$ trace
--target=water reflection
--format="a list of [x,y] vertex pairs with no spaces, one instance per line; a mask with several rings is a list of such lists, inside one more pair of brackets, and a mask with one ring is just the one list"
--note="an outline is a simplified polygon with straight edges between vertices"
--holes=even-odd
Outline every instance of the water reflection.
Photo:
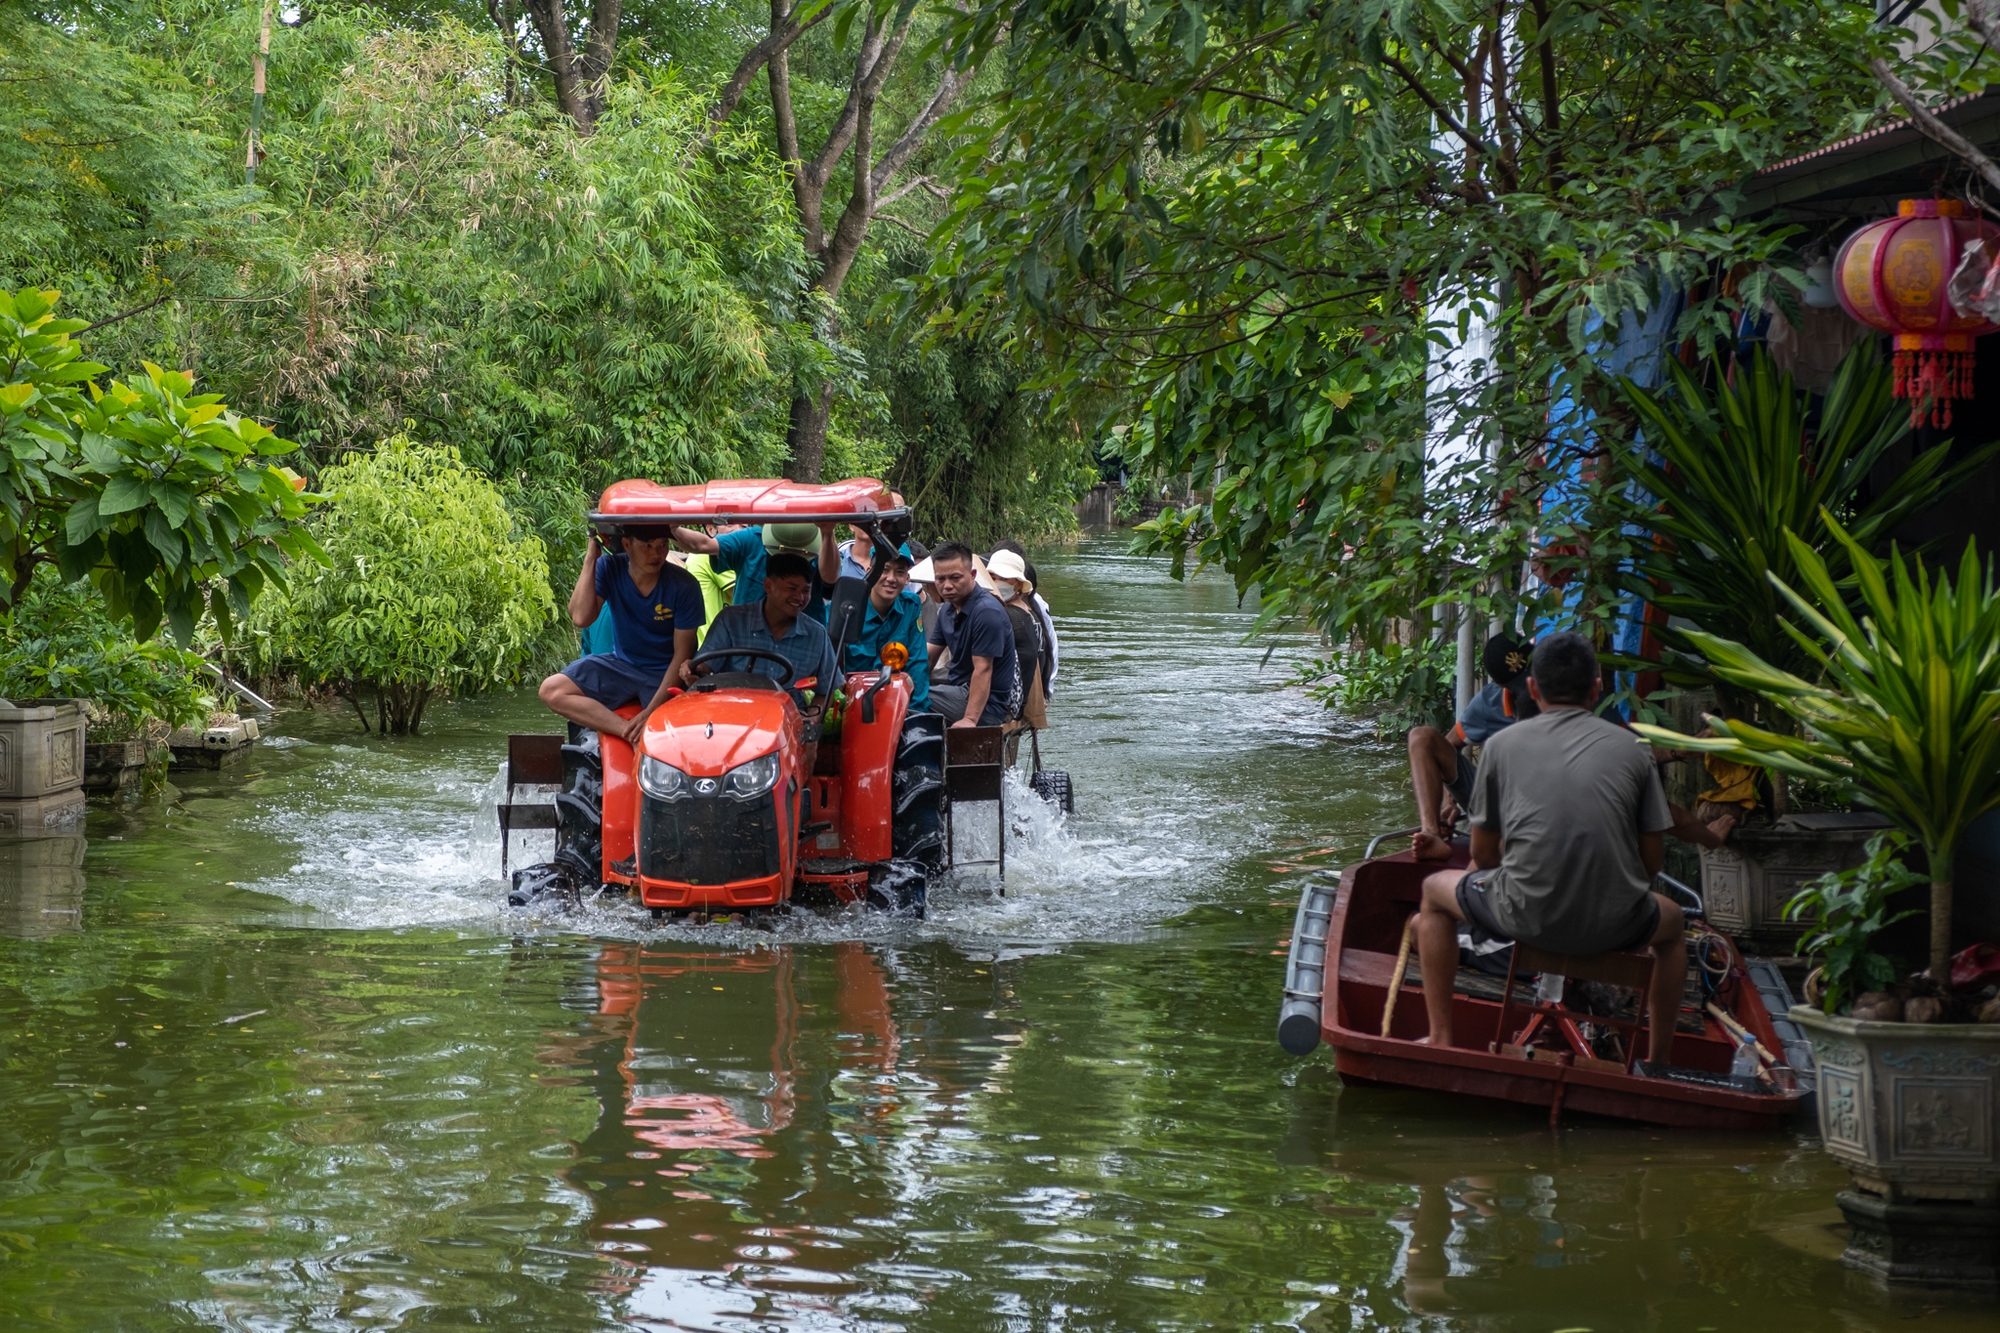
[[30,940],[81,931],[85,883],[84,862],[86,839],[80,832],[38,837],[0,839],[0,936]]
[[895,1253],[895,1229],[886,1225],[920,1184],[915,1156],[930,1132],[947,1123],[972,1071],[959,1060],[946,1069],[898,1027],[893,956],[848,940],[827,946],[726,951],[665,942],[606,944],[595,965],[599,1046],[557,1054],[583,1062],[601,1098],[602,1116],[566,1176],[593,1197],[592,1236],[618,1266],[603,1288],[627,1321],[665,1328],[747,1328],[779,1314],[791,1325],[833,1316],[862,1285],[861,1270]]

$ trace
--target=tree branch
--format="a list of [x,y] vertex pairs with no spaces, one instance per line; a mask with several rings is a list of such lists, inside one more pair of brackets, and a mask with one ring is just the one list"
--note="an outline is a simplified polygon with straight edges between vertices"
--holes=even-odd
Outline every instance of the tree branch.
[[886,74],[886,63],[883,59],[885,42],[883,31],[871,18],[855,66],[855,72],[845,101],[818,154],[804,169],[808,179],[822,188],[854,138],[865,115],[871,113],[875,100],[874,92],[880,85],[872,80],[878,69]]
[[937,186],[931,177],[927,175],[914,178],[887,194],[878,196],[875,205],[878,211],[905,196],[915,189],[921,188],[935,197],[948,200],[951,196],[950,192]]
[[931,126],[943,116],[958,93],[977,74],[975,67],[964,70],[947,69],[935,94],[925,108],[911,123],[870,172],[872,189],[879,194],[908,161]]
[[736,109],[751,81],[774,55],[787,51],[804,34],[824,20],[836,6],[829,4],[802,25],[792,25],[789,17],[796,9],[786,11],[785,27],[773,29],[744,55],[710,111],[707,125],[690,143],[683,158],[690,160],[704,152],[714,134]]
[[1469,131],[1451,113],[1399,59],[1385,54],[1383,58],[1384,65],[1393,70],[1445,125],[1465,143],[1467,147],[1483,156],[1487,148],[1482,138]]
[[1966,161],[1993,188],[2000,191],[2000,167],[1969,141],[1941,121],[1893,71],[1883,59],[1876,57],[1869,60],[1869,67],[1877,79],[1909,114],[1913,123],[1921,132]]
[[[903,220],[892,215],[883,214],[878,211],[875,215],[875,219],[898,227],[923,240],[930,240],[930,234]],[[888,201],[878,201],[878,210],[882,202]]]

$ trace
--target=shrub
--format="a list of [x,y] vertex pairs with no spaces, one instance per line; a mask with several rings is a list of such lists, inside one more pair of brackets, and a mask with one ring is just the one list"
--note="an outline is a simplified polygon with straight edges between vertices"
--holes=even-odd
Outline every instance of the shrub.
[[1412,646],[1390,642],[1380,649],[1358,648],[1301,666],[1294,683],[1306,685],[1308,693],[1327,706],[1351,714],[1372,715],[1378,736],[1400,739],[1421,724],[1447,729],[1453,718],[1453,683],[1456,667],[1456,642],[1449,639],[1425,639]]
[[156,639],[138,643],[125,625],[113,619],[90,587],[83,583],[60,584],[48,571],[36,577],[0,624],[0,696],[15,698],[74,697],[94,703],[89,737],[94,741],[120,740],[138,733],[150,718],[176,728],[204,720],[214,703],[199,656]]
[[418,445],[398,435],[372,453],[353,454],[321,477],[330,499],[312,524],[331,564],[303,567],[287,590],[261,606],[252,658],[259,672],[294,671],[304,682],[329,684],[361,706],[361,695],[372,694],[382,732],[412,735],[432,698],[514,684],[559,627],[543,544],[519,526],[496,485],[467,466],[453,447]]

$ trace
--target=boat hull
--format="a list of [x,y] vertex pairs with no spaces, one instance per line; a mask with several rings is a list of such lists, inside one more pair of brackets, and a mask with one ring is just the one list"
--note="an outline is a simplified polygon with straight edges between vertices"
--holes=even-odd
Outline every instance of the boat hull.
[[[1667,1126],[1721,1130],[1760,1130],[1786,1126],[1798,1113],[1804,1093],[1758,1093],[1627,1073],[1616,1063],[1522,1056],[1500,1049],[1499,1002],[1455,992],[1453,1002],[1454,1036],[1466,1045],[1439,1049],[1419,1042],[1428,1029],[1421,981],[1403,984],[1384,1037],[1382,1020],[1405,922],[1420,900],[1421,880],[1440,865],[1416,862],[1407,852],[1351,865],[1343,875],[1329,924],[1320,1035],[1336,1051],[1335,1066],[1343,1079],[1551,1108],[1552,1113],[1597,1115]],[[1702,1034],[1677,1033],[1671,1064],[1721,1078],[1728,1071],[1735,1043],[1707,1017]],[[1754,986],[1730,977],[1723,997],[1739,1022],[1771,1050],[1780,1045]]]

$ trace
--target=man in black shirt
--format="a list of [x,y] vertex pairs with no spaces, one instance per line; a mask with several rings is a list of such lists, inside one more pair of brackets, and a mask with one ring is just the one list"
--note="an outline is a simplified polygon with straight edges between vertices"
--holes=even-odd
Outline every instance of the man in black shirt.
[[931,686],[930,707],[950,719],[953,726],[998,726],[1017,714],[1022,698],[1012,624],[1000,600],[976,584],[973,550],[961,542],[943,542],[931,554],[936,590],[944,603],[929,641],[934,658],[939,648],[948,648],[951,655],[946,683]]

